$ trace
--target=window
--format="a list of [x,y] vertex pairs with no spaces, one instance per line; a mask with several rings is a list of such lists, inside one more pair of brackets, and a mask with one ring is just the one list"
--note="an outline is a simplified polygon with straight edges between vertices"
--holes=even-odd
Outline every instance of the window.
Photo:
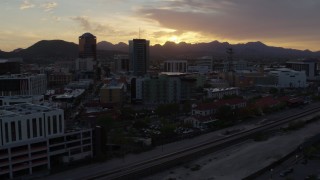
[[53,134],[56,134],[57,132],[57,117],[55,114],[53,117]]
[[19,136],[19,140],[22,140],[22,132],[21,121],[18,121],[18,126]]
[[15,122],[11,122],[11,135],[12,141],[16,141],[16,129]]
[[32,121],[33,133],[33,137],[37,137],[38,136],[37,133],[37,129],[38,131],[37,127],[37,123],[36,118],[33,118]]
[[7,144],[9,141],[9,136],[8,127],[8,123],[5,123],[5,137]]
[[59,115],[59,132],[62,132],[62,117],[63,116]]
[[48,135],[52,134],[51,133],[51,120],[49,115],[48,117]]
[[39,134],[40,132],[39,136],[42,136],[43,132],[42,122],[42,118],[39,118]]
[[27,136],[29,140],[30,138],[30,121],[31,120],[27,119]]

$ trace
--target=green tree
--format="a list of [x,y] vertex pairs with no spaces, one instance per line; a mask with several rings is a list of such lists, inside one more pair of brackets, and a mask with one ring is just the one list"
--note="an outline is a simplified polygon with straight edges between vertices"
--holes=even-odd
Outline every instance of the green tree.
[[179,104],[174,103],[172,104],[165,104],[159,105],[155,111],[156,113],[157,114],[161,117],[165,117],[173,115],[179,112]]
[[235,110],[234,112],[230,106],[224,106],[226,105],[219,107],[217,111],[217,115],[219,119],[227,121],[234,121],[235,119]]
[[278,93],[278,89],[273,87],[271,89],[270,87],[269,93],[272,94],[277,94]]
[[144,117],[146,118],[140,119],[135,120],[134,124],[133,125],[134,128],[139,129],[145,128],[148,127],[149,122],[150,124],[150,119],[148,117]]
[[184,113],[190,113],[192,109],[191,108],[191,103],[188,101],[184,103],[182,109]]
[[167,123],[163,124],[163,125],[160,130],[163,136],[167,137],[173,134],[174,134],[174,130],[176,129],[176,125],[173,123]]
[[122,107],[120,111],[121,115],[121,119],[124,120],[128,120],[132,119],[135,115],[135,112],[132,108],[128,107],[124,107],[123,109]]
[[107,133],[112,129],[114,128],[116,123],[115,122],[115,121],[111,116],[107,115],[103,116],[102,116],[97,119],[97,125],[101,126]]

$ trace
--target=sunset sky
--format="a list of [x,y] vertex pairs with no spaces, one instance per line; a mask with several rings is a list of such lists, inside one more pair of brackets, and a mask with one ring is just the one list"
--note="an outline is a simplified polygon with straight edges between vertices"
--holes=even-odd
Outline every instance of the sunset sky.
[[244,43],[250,41],[262,41],[268,45],[299,49],[309,49],[315,51],[320,51],[320,0],[51,0],[0,0],[0,19],[1,25],[0,50],[9,51],[18,48],[25,48],[40,40],[58,39],[78,43],[78,37],[85,32],[90,32],[97,36],[98,41],[108,41],[113,43],[126,42],[130,39],[139,37],[139,27],[141,31],[141,38],[149,39],[152,44],[162,44],[167,41],[197,43],[197,42],[226,41],[233,43]]

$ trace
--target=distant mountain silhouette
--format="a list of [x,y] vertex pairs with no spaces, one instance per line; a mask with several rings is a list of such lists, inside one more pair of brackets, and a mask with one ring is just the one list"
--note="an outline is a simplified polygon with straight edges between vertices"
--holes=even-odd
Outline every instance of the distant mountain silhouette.
[[[193,44],[189,43],[181,42],[177,44],[173,42],[167,42],[163,45],[157,44],[150,47],[150,52],[151,56],[155,57],[170,58],[181,58],[190,57],[188,58],[203,56],[213,56],[219,58],[226,58],[226,48],[233,48],[235,58],[258,59],[266,59],[270,58],[275,59],[302,58],[316,57],[320,57],[320,52],[314,52],[307,50],[303,50],[287,49],[280,47],[276,47],[268,46],[261,42],[250,42],[243,44],[230,44],[226,42],[213,41],[208,43],[201,43]],[[96,47],[100,50],[107,50],[120,51],[128,53],[128,45],[124,43],[119,44],[115,45],[109,42],[104,41],[97,44],[99,45]]]
[[[268,46],[260,42],[250,42],[242,44],[230,44],[226,42],[213,41],[208,43],[201,43],[193,44],[182,42],[178,44],[171,42],[167,42],[163,45],[155,44],[157,45],[150,46],[150,54],[153,60],[175,58],[193,58],[203,56],[212,56],[218,59],[224,59],[227,57],[226,48],[233,48],[234,54],[234,58],[238,59],[257,60],[272,60],[283,59],[320,57],[320,52],[314,52],[307,50],[286,49],[281,47],[276,47]],[[77,44],[59,40],[44,40],[38,42],[26,49],[17,49],[11,52],[4,52],[0,50],[0,58],[18,57],[22,57],[25,62],[36,62],[40,63],[53,62],[57,60],[71,60],[78,57],[78,46]],[[115,44],[105,41],[97,43],[98,57],[106,57],[109,59],[116,53],[128,53],[129,48],[128,45],[122,42]]]
[[52,62],[56,60],[65,59],[73,59],[77,57],[78,55],[78,45],[74,43],[64,41],[60,40],[42,40],[27,48],[28,49],[23,49],[19,48],[11,52],[0,52],[0,58],[21,57],[23,58],[25,62],[34,62],[41,63]]
[[97,49],[100,50],[115,51],[128,52],[128,45],[122,42],[121,42],[117,44],[113,44],[109,42],[105,41],[100,41],[102,42],[97,43]]

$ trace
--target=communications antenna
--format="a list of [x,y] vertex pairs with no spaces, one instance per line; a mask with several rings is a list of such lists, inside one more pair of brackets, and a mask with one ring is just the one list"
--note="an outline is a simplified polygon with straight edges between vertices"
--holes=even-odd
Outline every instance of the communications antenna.
[[139,26],[139,40],[141,37],[141,30]]

